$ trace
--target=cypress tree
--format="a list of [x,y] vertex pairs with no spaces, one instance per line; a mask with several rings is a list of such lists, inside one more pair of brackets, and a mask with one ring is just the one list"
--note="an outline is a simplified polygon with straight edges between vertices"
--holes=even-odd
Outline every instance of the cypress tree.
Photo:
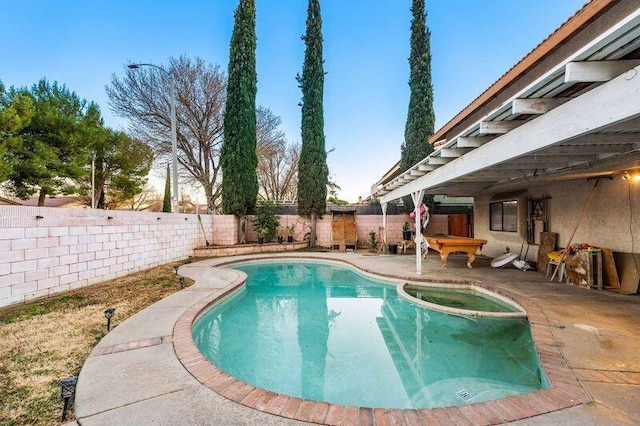
[[[411,48],[409,60],[410,70],[409,84],[410,88],[410,98],[405,129],[404,142],[401,147],[400,171],[404,172],[434,151],[432,146],[427,141],[433,135],[434,131],[435,116],[433,108],[433,91],[431,77],[430,31],[426,26],[425,0],[413,0],[411,9],[413,18],[411,25]],[[410,197],[403,197],[405,206],[414,206]],[[424,201],[428,206],[433,203],[433,196],[426,196]]]
[[164,196],[163,201],[162,212],[171,212],[171,191],[170,187],[171,183],[170,182],[170,167],[168,163],[167,164],[167,171],[166,176]]
[[306,33],[302,38],[306,45],[302,75],[298,75],[297,79],[302,92],[302,118],[301,122],[302,144],[298,167],[298,206],[300,215],[310,215],[311,223],[311,235],[310,246],[315,248],[316,236],[316,225],[318,217],[321,218],[326,209],[327,186],[328,180],[328,168],[326,162],[323,107],[323,97],[324,75],[323,62],[320,6],[318,0],[308,0],[308,14],[306,24]]
[[257,141],[256,128],[256,108],[255,104],[257,84],[255,52],[256,48],[255,21],[255,0],[240,0],[235,12],[233,33],[231,39],[228,73],[227,96],[224,120],[224,141],[221,151],[221,166],[223,178],[221,186],[222,208],[226,214],[233,214],[239,217],[239,243],[245,243],[245,215],[254,208],[258,191],[257,168],[258,162],[256,148]]

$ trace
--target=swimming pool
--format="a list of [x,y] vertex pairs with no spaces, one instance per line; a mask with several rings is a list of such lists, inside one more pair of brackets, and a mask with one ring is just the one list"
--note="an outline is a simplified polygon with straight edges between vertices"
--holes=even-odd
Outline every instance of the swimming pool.
[[281,394],[345,405],[386,408],[426,408],[465,404],[495,399],[548,387],[534,350],[527,321],[523,319],[503,319],[453,316],[416,305],[399,296],[393,283],[367,277],[350,268],[328,263],[288,261],[237,264],[232,266],[247,273],[249,277],[245,288],[201,317],[193,328],[192,334],[199,349],[218,368],[246,383]]

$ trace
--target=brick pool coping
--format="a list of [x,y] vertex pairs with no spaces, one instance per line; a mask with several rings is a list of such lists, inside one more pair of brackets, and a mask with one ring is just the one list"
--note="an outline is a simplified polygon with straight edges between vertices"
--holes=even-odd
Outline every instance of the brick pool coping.
[[[503,289],[496,288],[489,283],[472,282],[465,280],[436,280],[440,282],[477,285],[511,299],[523,306],[527,312],[535,348],[550,384],[550,388],[495,400],[465,405],[427,409],[389,409],[347,406],[298,398],[276,393],[247,384],[223,372],[206,359],[195,345],[192,335],[192,328],[196,320],[212,306],[229,297],[244,285],[247,276],[242,275],[224,288],[217,290],[186,310],[176,323],[173,332],[173,346],[178,359],[189,373],[204,386],[232,401],[257,410],[290,419],[328,425],[369,425],[404,424],[408,425],[441,424],[480,425],[499,424],[523,419],[591,402],[591,398],[584,389],[562,355],[553,335],[552,328],[541,308],[536,304]],[[396,276],[375,273],[347,261],[317,257],[283,256],[278,259],[319,260],[346,264],[359,271],[385,278],[404,279]],[[428,279],[411,279],[410,281],[433,281]],[[215,266],[227,265],[238,261],[230,261]]]

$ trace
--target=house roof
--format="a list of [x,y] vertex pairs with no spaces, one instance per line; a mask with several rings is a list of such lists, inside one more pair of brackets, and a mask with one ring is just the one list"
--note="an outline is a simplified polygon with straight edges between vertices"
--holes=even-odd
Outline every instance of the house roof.
[[640,168],[640,88],[640,4],[635,0],[592,0],[432,137],[430,142],[438,141],[435,151],[410,169],[375,190],[374,195],[387,202],[421,190],[427,193],[466,196],[517,190],[550,182],[598,176],[608,176],[633,168]]
[[524,57],[460,112],[435,133],[428,141],[432,144],[444,138],[449,131],[474,112],[480,108],[511,84],[517,79],[522,77],[537,64],[563,44],[573,35],[615,4],[620,0],[596,0],[587,3],[578,11]]
[[12,199],[0,196],[0,204],[11,205],[20,205],[20,203]]
[[384,185],[400,174],[400,161],[397,161],[372,187],[370,192],[374,193],[378,187]]
[[[45,207],[58,207],[73,206],[73,207],[82,205],[83,203],[81,198],[76,196],[59,196],[55,197],[45,197]],[[24,206],[38,206],[39,197],[32,197],[27,200],[20,200],[19,203]]]

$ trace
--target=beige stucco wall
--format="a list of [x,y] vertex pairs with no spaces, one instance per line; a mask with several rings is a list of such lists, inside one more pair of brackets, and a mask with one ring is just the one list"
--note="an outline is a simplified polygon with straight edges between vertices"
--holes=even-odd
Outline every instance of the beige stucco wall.
[[[489,209],[490,195],[476,197],[474,215],[475,237],[489,240],[481,252],[485,255],[494,257],[503,253],[507,246],[513,251],[519,252],[522,243],[526,238],[527,197],[532,198],[550,197],[547,204],[549,231],[558,234],[557,248],[566,247],[576,225],[582,209],[595,183],[586,179],[532,188],[519,198],[518,219],[518,233],[489,231]],[[619,176],[614,176],[613,180],[601,179],[586,210],[583,220],[579,225],[571,243],[586,243],[596,246],[609,248],[621,252],[640,252],[640,183],[625,181]],[[538,245],[532,245],[527,259],[536,261]]]

